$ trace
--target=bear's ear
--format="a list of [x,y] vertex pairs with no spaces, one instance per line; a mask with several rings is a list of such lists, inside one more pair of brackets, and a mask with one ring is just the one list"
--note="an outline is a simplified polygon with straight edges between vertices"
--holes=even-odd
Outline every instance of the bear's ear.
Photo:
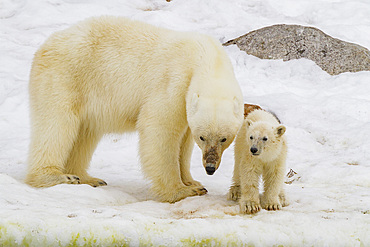
[[282,125],[279,125],[276,129],[275,133],[277,137],[281,137],[285,132],[286,131],[286,127]]
[[191,103],[191,107],[193,111],[196,111],[197,109],[199,97],[199,94],[195,93],[194,93],[192,97]]

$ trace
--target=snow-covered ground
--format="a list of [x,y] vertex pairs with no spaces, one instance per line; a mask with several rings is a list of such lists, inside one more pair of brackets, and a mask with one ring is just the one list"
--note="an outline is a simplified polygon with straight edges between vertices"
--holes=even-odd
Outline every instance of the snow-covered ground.
[[238,215],[238,205],[225,198],[231,182],[233,166],[233,146],[225,152],[220,169],[212,176],[207,176],[201,164],[201,154],[198,147],[194,148],[191,170],[194,178],[202,182],[209,192],[206,196],[188,198],[174,204],[156,202],[149,191],[149,182],[143,178],[138,159],[136,134],[106,136],[93,156],[89,173],[107,181],[108,186],[95,188],[85,185],[60,185],[44,189],[32,188],[22,183],[26,173],[29,136],[28,76],[34,52],[50,34],[87,17],[101,15],[120,15],[177,30],[190,30],[209,34],[224,42],[258,28],[274,24],[298,24],[316,27],[334,37],[370,48],[370,2],[366,0],[230,0],[226,1],[176,0],[169,2],[162,0],[110,0],[106,1],[90,0],[0,0],[0,246],[145,246],[149,245],[186,246],[198,245],[207,246],[370,246],[370,72],[347,73],[331,77],[311,61],[302,59],[286,62],[279,60],[263,60],[247,55],[235,46],[225,47],[230,56],[246,102],[259,104],[276,112],[286,126],[289,145],[287,168],[297,172],[292,183],[285,185],[290,205],[277,212],[262,211],[252,216]]

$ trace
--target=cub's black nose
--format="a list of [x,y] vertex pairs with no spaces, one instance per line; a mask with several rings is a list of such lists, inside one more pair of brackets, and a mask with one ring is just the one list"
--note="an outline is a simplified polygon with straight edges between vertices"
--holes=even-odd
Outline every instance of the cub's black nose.
[[206,166],[206,171],[208,175],[213,175],[216,169],[214,168],[216,167]]
[[258,149],[254,147],[253,146],[250,150],[252,153],[253,154],[257,153],[258,151]]

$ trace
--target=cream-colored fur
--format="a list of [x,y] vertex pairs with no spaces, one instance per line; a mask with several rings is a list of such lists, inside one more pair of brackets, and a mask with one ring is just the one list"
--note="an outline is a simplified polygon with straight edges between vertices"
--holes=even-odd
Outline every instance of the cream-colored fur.
[[[270,113],[263,110],[253,110],[246,118],[235,140],[235,163],[233,179],[233,184],[230,189],[228,198],[236,201],[239,200],[240,212],[249,214],[258,212],[262,208],[269,210],[279,210],[282,206],[286,206],[287,204],[283,187],[284,183],[285,165],[287,150],[286,140],[284,135],[285,131],[285,127]],[[260,203],[259,189],[259,185],[261,174],[264,185],[264,191]]]
[[[190,173],[190,159],[194,143],[193,134],[197,140],[201,134],[205,136],[215,144],[222,145],[222,150],[230,144],[242,123],[243,109],[241,90],[234,76],[233,69],[228,57],[220,43],[211,37],[189,32],[176,32],[120,17],[100,17],[89,19],[52,35],[35,54],[30,77],[31,139],[29,157],[29,169],[26,182],[34,187],[45,187],[63,183],[77,184],[82,183],[98,186],[106,184],[103,180],[89,176],[86,171],[93,153],[101,137],[107,133],[120,133],[137,130],[139,134],[139,151],[143,172],[152,182],[152,189],[161,201],[174,202],[189,196],[201,195],[207,192],[201,184],[193,179]],[[201,146],[205,154],[209,146]],[[226,142],[219,143],[226,137]]]

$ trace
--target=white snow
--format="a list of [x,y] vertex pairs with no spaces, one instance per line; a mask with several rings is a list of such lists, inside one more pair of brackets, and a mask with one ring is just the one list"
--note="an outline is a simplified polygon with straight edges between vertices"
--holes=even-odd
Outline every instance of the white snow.
[[184,246],[202,245],[209,246],[370,246],[370,72],[348,73],[330,76],[311,61],[303,59],[286,62],[279,60],[262,60],[244,53],[235,46],[225,47],[230,56],[246,102],[259,104],[276,112],[286,126],[289,148],[287,172],[292,169],[297,173],[285,187],[291,205],[275,212],[262,211],[252,216],[238,214],[238,205],[225,199],[233,172],[233,146],[225,152],[220,169],[212,176],[207,176],[201,164],[201,154],[198,147],[194,148],[191,170],[194,178],[202,182],[209,192],[206,196],[188,198],[174,204],[158,203],[149,191],[150,183],[143,178],[138,159],[136,134],[106,136],[94,154],[89,173],[105,180],[109,186],[95,188],[85,185],[60,185],[44,189],[31,188],[23,183],[26,172],[29,134],[28,76],[34,52],[50,34],[87,17],[102,15],[120,15],[177,30],[193,30],[211,35],[223,42],[258,28],[275,24],[298,24],[317,27],[332,36],[370,48],[370,2],[365,0],[264,0],[214,0],[210,1],[194,0],[167,2],[163,0],[111,0],[107,1],[87,0],[1,0],[0,8],[0,246],[145,246],[149,245]]

